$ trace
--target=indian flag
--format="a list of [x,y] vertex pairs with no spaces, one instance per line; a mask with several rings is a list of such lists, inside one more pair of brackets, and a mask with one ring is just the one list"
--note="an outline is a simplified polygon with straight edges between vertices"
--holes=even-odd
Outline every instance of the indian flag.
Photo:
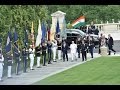
[[75,28],[85,25],[85,18],[86,17],[82,16],[80,17],[72,23],[72,26]]

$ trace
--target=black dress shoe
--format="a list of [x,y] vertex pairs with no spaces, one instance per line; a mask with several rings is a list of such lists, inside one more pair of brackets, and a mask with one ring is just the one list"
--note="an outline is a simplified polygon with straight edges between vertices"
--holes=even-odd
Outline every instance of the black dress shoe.
[[46,66],[48,65],[44,65],[42,66]]
[[9,79],[13,77],[7,77]]
[[116,53],[117,52],[114,52],[114,56]]
[[52,62],[56,62],[58,61],[54,61]]
[[48,62],[48,64],[53,64],[50,62]]

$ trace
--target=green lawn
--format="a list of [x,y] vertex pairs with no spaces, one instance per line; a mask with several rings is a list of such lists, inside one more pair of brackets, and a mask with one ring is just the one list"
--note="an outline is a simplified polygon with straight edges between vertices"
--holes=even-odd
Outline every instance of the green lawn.
[[70,69],[66,70],[62,72],[49,77],[39,81],[33,84],[34,85],[108,85],[119,84],[120,86],[120,57],[118,56],[114,57],[101,57],[96,59],[98,60],[94,59],[92,60],[83,64],[76,66]]

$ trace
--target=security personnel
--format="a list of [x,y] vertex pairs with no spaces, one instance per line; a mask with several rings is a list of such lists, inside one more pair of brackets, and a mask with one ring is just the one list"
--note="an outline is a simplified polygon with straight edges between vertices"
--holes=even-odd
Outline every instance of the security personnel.
[[77,51],[77,46],[74,42],[73,40],[72,43],[70,46],[71,56],[73,62],[74,57],[77,61],[76,55]]
[[47,48],[48,52],[47,50],[48,54],[48,64],[53,64],[51,63],[52,55],[52,44],[49,40],[47,44]]
[[12,74],[11,69],[12,71],[13,58],[13,54],[11,52],[7,52],[9,53],[6,53],[7,63],[8,69],[8,73],[7,77],[10,78],[12,78],[11,72]]
[[114,42],[112,37],[109,33],[108,35],[108,44],[109,54],[107,55],[111,55],[111,51],[115,52],[114,53],[115,55],[116,52],[113,48]]
[[65,55],[68,62],[68,53],[67,55],[68,46],[66,42],[64,41],[62,45],[63,58],[63,63],[65,60]]
[[58,49],[57,47],[58,51],[58,60],[61,60],[61,53],[62,43],[60,39],[58,39],[57,43]]
[[56,62],[56,57],[57,45],[57,41],[56,40],[52,40],[52,46],[53,58],[53,62]]
[[95,35],[99,35],[99,34],[98,25],[94,32]]
[[25,74],[27,67],[27,51],[25,46],[22,50],[23,63],[23,71]]
[[40,64],[41,60],[40,62],[41,58],[40,55],[41,57],[42,48],[40,44],[39,47],[38,45],[35,49],[35,53],[37,58],[37,68],[40,68],[41,65]]
[[4,60],[4,56],[3,58],[1,47],[0,48],[0,81],[4,81],[2,80],[3,70]]
[[45,42],[43,42],[42,45],[42,54],[43,62],[43,66],[46,66],[46,54],[47,46]]
[[[15,45],[13,46],[15,46],[14,49],[14,58],[16,62],[16,75],[19,75],[20,63],[21,59],[20,58],[20,52],[17,46]],[[17,43],[13,43],[15,44]]]
[[87,53],[88,45],[83,41],[85,40],[82,40],[81,49],[82,57],[82,61],[87,60]]
[[30,45],[29,52],[30,64],[30,70],[35,70],[33,69],[34,63],[34,58],[35,54],[33,53],[35,53],[35,49],[33,49],[32,45]]
[[81,43],[82,43],[80,38],[78,38],[77,45],[77,46],[78,58],[80,58],[80,49]]
[[90,37],[88,43],[89,49],[90,55],[91,53],[91,58],[93,58],[93,52],[94,46],[94,42],[92,37]]
[[101,43],[103,35],[101,32],[99,39],[99,50],[98,54],[102,53],[101,52],[100,47],[101,47]]

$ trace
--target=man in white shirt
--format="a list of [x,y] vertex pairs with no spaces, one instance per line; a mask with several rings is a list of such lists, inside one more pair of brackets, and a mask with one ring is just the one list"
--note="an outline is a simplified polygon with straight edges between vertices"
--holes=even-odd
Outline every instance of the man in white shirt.
[[55,40],[52,41],[52,46],[53,58],[53,62],[56,62],[56,57],[57,45],[57,41]]
[[77,51],[77,46],[74,42],[73,40],[72,43],[70,46],[71,55],[72,60],[72,62],[74,58],[77,59],[76,57]]

